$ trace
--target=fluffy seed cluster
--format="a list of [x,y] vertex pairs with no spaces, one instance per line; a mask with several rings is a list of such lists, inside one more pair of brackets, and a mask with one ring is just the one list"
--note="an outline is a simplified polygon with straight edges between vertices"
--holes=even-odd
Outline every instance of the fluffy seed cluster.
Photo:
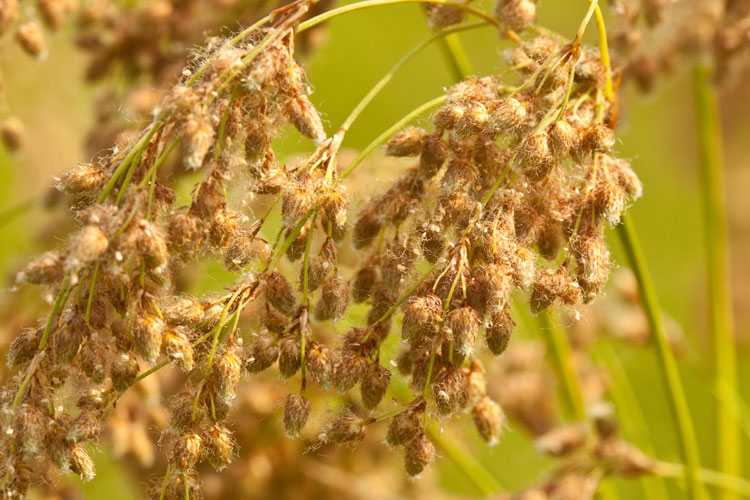
[[[430,130],[410,126],[390,137],[384,153],[409,166],[382,191],[364,200],[350,221],[350,190],[344,184],[348,171],[338,172],[339,151],[347,128],[329,135],[312,101],[304,70],[294,58],[296,30],[315,2],[302,0],[274,11],[265,25],[232,40],[215,40],[154,110],[152,122],[127,147],[61,175],[56,184],[75,214],[77,227],[64,248],[34,259],[17,275],[18,283],[46,286],[55,298],[50,315],[40,326],[22,331],[9,347],[8,362],[16,373],[1,390],[3,492],[9,497],[22,497],[30,486],[61,471],[73,471],[87,481],[95,475],[87,450],[130,387],[170,364],[178,366],[183,382],[165,404],[167,411],[159,442],[166,449],[166,476],[155,489],[155,498],[200,497],[200,464],[225,469],[238,453],[229,419],[244,375],[276,369],[283,380],[299,380],[300,389],[284,398],[282,423],[288,436],[305,436],[313,410],[310,390],[348,394],[344,408],[327,418],[315,439],[316,446],[360,444],[376,422],[388,420],[387,443],[402,452],[406,474],[417,477],[436,459],[427,419],[467,414],[484,442],[496,444],[507,414],[485,381],[486,367],[477,354],[486,348],[497,357],[508,351],[515,324],[511,312],[511,295],[526,297],[533,314],[560,305],[576,306],[594,300],[608,281],[610,259],[603,233],[641,193],[641,186],[628,161],[615,155],[617,107],[610,73],[597,51],[547,33],[521,41],[517,34],[533,23],[537,6],[531,0],[500,0],[494,13],[502,30],[518,43],[506,53],[509,75],[467,79],[448,89],[442,107],[433,114]],[[199,299],[179,293],[177,275],[199,258],[217,258],[237,278],[225,292]],[[275,136],[293,126],[316,149],[292,166],[279,162],[272,147]],[[265,218],[250,218],[232,196],[232,184],[282,216],[275,241],[262,238]],[[589,454],[597,465],[612,462],[612,474],[627,475],[624,458],[630,452],[607,435]],[[399,400],[397,411],[376,415],[396,377],[408,378],[412,394]],[[426,10],[432,27],[446,27],[462,20],[466,11],[436,4]],[[186,171],[199,173],[188,207],[177,207],[173,181]],[[348,316],[354,303],[366,319],[333,340],[332,324]],[[588,444],[560,438],[542,441],[539,447],[554,455]],[[402,337],[395,360],[382,359],[381,346],[390,334]],[[357,269],[339,257],[352,246]],[[72,404],[54,404],[72,391],[76,394]],[[509,402],[509,414],[522,413],[523,405]],[[564,473],[590,479],[582,469]]]

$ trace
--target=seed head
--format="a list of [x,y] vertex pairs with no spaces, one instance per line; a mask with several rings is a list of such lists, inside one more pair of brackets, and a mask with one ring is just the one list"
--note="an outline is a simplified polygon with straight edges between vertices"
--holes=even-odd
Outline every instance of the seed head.
[[348,307],[350,290],[348,283],[341,275],[329,280],[324,284],[322,289],[321,298],[317,304],[315,311],[316,318],[320,320],[325,320],[338,321],[345,313]]
[[443,371],[436,379],[433,388],[435,399],[439,412],[444,415],[448,415],[465,406],[468,399],[467,382],[465,374],[459,369],[455,369],[451,368]]
[[465,11],[447,5],[433,4],[425,4],[425,9],[427,12],[427,20],[429,27],[436,29],[454,25],[463,21],[467,15]]
[[96,337],[92,337],[83,346],[79,354],[81,367],[84,373],[93,381],[97,383],[101,383],[105,376],[106,363],[108,356],[108,350],[105,344]]
[[345,393],[363,378],[367,370],[367,362],[362,356],[356,353],[351,353],[343,356],[335,365],[333,373],[333,382],[336,389],[339,393]]
[[326,345],[312,341],[307,345],[305,361],[307,369],[312,378],[324,389],[328,389],[330,387],[333,375],[334,365],[331,352]]
[[434,445],[427,438],[424,433],[419,433],[408,441],[405,446],[404,455],[405,470],[409,476],[413,477],[419,474],[434,460],[436,451]]
[[449,155],[450,150],[447,145],[440,137],[440,135],[431,134],[424,137],[423,142],[419,165],[419,173],[422,178],[427,179],[432,178],[438,172]]
[[360,389],[363,405],[368,409],[374,409],[380,402],[384,396],[390,384],[391,372],[377,362],[374,362],[369,365],[362,378]]
[[206,118],[199,116],[192,116],[183,123],[184,142],[185,146],[184,163],[185,167],[190,170],[194,170],[198,169],[202,166],[207,153],[214,141],[214,128]]
[[528,136],[524,139],[519,148],[516,159],[525,176],[532,181],[537,181],[547,176],[555,165],[550,149],[548,132],[543,131]]
[[185,471],[193,467],[197,462],[201,455],[202,450],[203,440],[199,434],[193,432],[189,432],[178,437],[175,443],[172,460],[179,470]]
[[267,279],[266,283],[265,294],[267,300],[277,309],[281,312],[289,316],[294,314],[296,307],[296,300],[293,289],[286,277],[277,271],[274,271]]
[[384,149],[386,156],[403,157],[410,157],[419,155],[422,151],[426,133],[423,129],[415,127],[408,127],[393,136],[385,145]]
[[409,304],[405,313],[402,325],[402,338],[413,343],[418,343],[425,337],[430,338],[434,335],[441,320],[442,310],[442,302],[437,295],[431,294],[424,297],[418,297],[414,296],[409,298]]
[[283,378],[289,378],[295,374],[299,369],[301,364],[301,350],[299,340],[293,335],[289,335],[279,340],[279,370]]
[[370,297],[378,280],[378,269],[376,265],[369,263],[358,271],[354,278],[351,288],[352,299],[356,303],[361,303]]
[[594,229],[590,229],[571,239],[571,247],[577,263],[576,271],[578,283],[580,284],[583,294],[584,302],[590,302],[602,290],[609,276],[609,251],[600,231]]
[[334,419],[325,426],[319,437],[320,441],[325,443],[344,444],[355,444],[363,440],[366,434],[366,429],[365,422],[358,416],[349,409],[345,409],[338,414]]
[[284,188],[282,198],[282,213],[285,225],[288,227],[295,227],[300,220],[304,217],[315,201],[315,189],[312,181],[309,178],[304,181],[296,183],[289,183]]
[[471,354],[480,328],[480,320],[475,310],[467,306],[454,309],[447,316],[446,324],[453,337],[453,360],[455,366],[460,366],[465,356]]
[[79,233],[70,249],[70,252],[66,260],[66,267],[70,270],[76,270],[86,264],[98,259],[107,250],[109,243],[107,236],[98,226],[88,225],[83,228]]
[[536,15],[536,6],[534,2],[530,0],[499,0],[496,9],[496,16],[501,22],[504,30],[521,31],[535,21]]
[[40,342],[42,333],[41,329],[28,328],[23,330],[19,335],[14,338],[8,350],[7,358],[9,367],[17,366],[25,363],[29,361],[36,355],[38,346]]
[[232,461],[234,449],[234,439],[230,430],[218,424],[214,424],[206,433],[207,454],[209,460],[216,470],[219,471],[227,467]]
[[536,440],[536,447],[541,452],[553,456],[561,456],[569,454],[576,450],[581,448],[586,442],[588,434],[588,426],[585,424],[574,424],[551,430]]
[[82,481],[87,482],[92,480],[96,475],[93,461],[83,447],[76,445],[71,450],[69,459],[71,471],[79,475]]
[[291,393],[286,397],[283,420],[285,429],[287,436],[294,437],[298,435],[300,431],[304,426],[311,412],[311,402],[297,393]]
[[509,133],[513,133],[525,122],[527,115],[527,107],[515,98],[511,97],[500,100],[497,106],[492,112],[489,120],[494,134]]
[[498,356],[504,353],[510,340],[515,324],[508,310],[506,309],[492,314],[488,325],[485,332],[487,344],[490,350],[494,355]]
[[111,371],[112,382],[116,390],[123,393],[133,382],[137,376],[139,371],[139,366],[137,360],[131,355],[123,353],[115,357],[112,364]]
[[25,128],[22,122],[17,118],[13,116],[4,118],[0,123],[0,140],[5,148],[12,153],[21,149],[25,141]]
[[264,335],[256,338],[256,340],[249,344],[247,351],[247,361],[245,366],[249,373],[258,373],[270,367],[279,357],[279,348],[272,337],[268,335]]
[[88,194],[92,194],[100,188],[104,183],[106,178],[104,170],[99,167],[92,164],[80,164],[75,168],[68,171],[57,178],[55,186],[59,191],[75,195]]
[[13,429],[16,433],[17,442],[22,446],[24,450],[30,453],[36,453],[41,450],[44,443],[44,439],[47,426],[47,419],[42,411],[35,407],[24,403],[17,411],[15,418],[15,424]]
[[587,147],[591,152],[606,153],[610,152],[615,143],[615,136],[613,130],[604,124],[594,124],[587,130],[585,137],[585,142]]
[[285,107],[285,112],[290,121],[301,134],[314,141],[316,145],[323,143],[326,138],[325,129],[319,114],[313,105],[306,96],[300,95],[288,100]]
[[30,21],[18,26],[16,33],[16,40],[24,51],[31,56],[39,58],[46,52],[46,41],[41,26],[35,21]]
[[484,395],[474,406],[472,412],[474,423],[482,439],[490,445],[493,445],[497,443],[501,432],[504,419],[504,415],[499,405],[488,396]]
[[399,413],[392,418],[388,428],[386,440],[389,445],[393,447],[402,445],[406,443],[415,436],[422,431],[422,421],[421,416],[424,410],[424,402],[423,404],[411,407],[404,411]]
[[166,328],[164,336],[164,342],[167,354],[172,360],[176,361],[180,368],[187,372],[192,371],[194,364],[193,353],[193,349],[187,334],[183,328],[175,328],[177,329]]
[[379,234],[383,224],[381,214],[377,213],[376,210],[366,207],[360,214],[353,231],[353,242],[356,249],[361,249],[369,245]]
[[0,37],[4,34],[10,26],[14,23],[18,16],[18,0],[0,0]]
[[163,320],[154,314],[146,312],[137,317],[134,322],[133,331],[136,344],[142,356],[150,363],[154,364],[161,350],[165,325]]
[[340,185],[336,189],[329,192],[321,201],[321,226],[325,232],[330,226],[331,230],[331,235],[334,240],[339,241],[343,238],[346,232],[348,219],[348,212],[350,200],[344,186]]
[[573,305],[581,303],[583,296],[580,285],[569,278],[567,270],[564,265],[557,269],[546,267],[540,269],[530,300],[531,309],[534,314],[548,308],[557,298],[569,305]]
[[579,140],[578,131],[565,120],[559,120],[549,127],[549,144],[551,152],[554,158],[559,161],[564,159],[568,156],[571,149],[577,146]]
[[49,285],[61,282],[64,273],[62,263],[62,259],[58,252],[48,252],[27,264],[17,275],[16,280],[19,283],[44,284]]
[[165,321],[171,326],[184,326],[191,327],[200,323],[203,318],[203,307],[194,298],[181,298],[176,302],[162,311]]

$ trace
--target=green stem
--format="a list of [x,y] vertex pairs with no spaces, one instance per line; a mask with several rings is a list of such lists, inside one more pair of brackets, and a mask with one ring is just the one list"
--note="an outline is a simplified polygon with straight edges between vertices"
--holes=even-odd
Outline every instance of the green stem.
[[60,309],[64,304],[70,293],[73,285],[70,284],[70,276],[67,274],[62,283],[44,330],[38,349],[43,350],[46,346],[47,340],[55,320]]
[[465,51],[457,34],[452,33],[444,36],[439,42],[440,46],[448,65],[454,81],[460,81],[469,76],[475,74],[473,67]]
[[395,4],[416,3],[427,3],[444,5],[456,8],[462,10],[480,18],[498,28],[500,27],[499,21],[491,16],[481,11],[475,9],[465,4],[444,0],[368,0],[343,6],[326,12],[299,24],[298,29],[298,33],[311,28],[332,18],[342,14],[372,7]]
[[[724,492],[730,492],[735,496],[739,496],[746,498],[750,498],[750,481],[741,477],[725,474],[717,471],[706,469],[699,469],[698,473],[701,481],[706,484],[713,486]],[[664,462],[659,462],[657,467],[656,474],[663,477],[685,478],[683,465]]]
[[572,362],[571,349],[568,339],[564,330],[558,325],[550,312],[545,311],[538,315],[539,323],[546,336],[548,345],[552,353],[558,378],[561,382],[564,396],[571,414],[575,420],[581,421],[586,419],[585,405],[580,384]]
[[[653,445],[654,437],[650,435],[649,428],[640,406],[635,392],[628,378],[627,374],[610,342],[606,342],[602,349],[598,353],[601,362],[606,366],[609,373],[612,378],[612,382],[609,387],[609,392],[617,409],[621,421],[626,432],[632,436],[638,438],[638,443],[643,452],[655,457],[656,451]],[[649,500],[669,499],[669,493],[662,479],[644,476],[641,481],[645,494],[644,498]]]
[[90,325],[90,315],[93,299],[93,295],[101,263],[97,261],[90,279],[89,293],[87,298],[87,302],[85,312],[85,321],[86,325]]
[[707,498],[699,477],[700,461],[699,452],[692,420],[676,362],[663,329],[660,316],[661,312],[654,287],[630,216],[626,213],[617,229],[631,267],[636,277],[644,311],[646,315],[658,356],[660,366],[667,388],[671,407],[677,430],[681,451],[685,464],[689,498],[702,500]]
[[[706,64],[698,64],[693,70],[693,80],[699,142],[701,181],[705,226],[704,231],[711,333],[714,346],[715,388],[721,399],[728,400],[735,391],[737,380],[736,349],[734,341],[734,329],[732,317],[727,213],[723,200],[725,189],[721,144],[722,138],[718,100],[715,89],[711,82],[712,68]],[[732,475],[741,475],[740,429],[724,405],[718,404],[716,410],[717,465],[720,472]],[[723,491],[719,497],[723,500],[737,499],[736,495]]]

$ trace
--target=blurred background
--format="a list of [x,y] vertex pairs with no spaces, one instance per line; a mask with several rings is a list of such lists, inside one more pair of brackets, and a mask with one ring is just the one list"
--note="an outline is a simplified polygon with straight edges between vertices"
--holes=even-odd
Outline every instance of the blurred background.
[[[698,435],[703,467],[714,468],[714,398],[711,380],[704,259],[695,118],[689,66],[677,69],[646,95],[628,85],[623,89],[617,150],[631,161],[644,186],[644,195],[631,210],[670,330],[677,340],[681,372]],[[104,94],[125,85],[127,76],[112,74],[102,83],[82,84],[90,59],[73,45],[73,28],[67,27],[49,36],[46,60],[37,61],[22,53],[8,36],[0,44],[4,112],[17,116],[25,126],[25,145],[14,155],[0,149],[0,269],[1,344],[5,346],[22,325],[31,323],[48,307],[37,290],[22,290],[23,310],[15,309],[19,299],[12,285],[15,274],[30,257],[57,246],[61,213],[44,207],[56,175],[92,158],[91,139]],[[304,451],[304,446],[279,438],[283,383],[272,376],[258,380],[250,394],[244,395],[235,418],[239,441],[248,440],[235,467],[205,479],[207,498],[228,497],[227,477],[240,498],[326,498],[471,497],[480,494],[445,452],[422,478],[410,483],[378,435],[353,451]],[[314,88],[312,98],[331,130],[337,127],[374,83],[408,50],[431,34],[418,3],[368,9],[334,19],[310,41],[316,47],[300,57]],[[746,477],[750,477],[750,352],[750,197],[750,147],[750,87],[746,80],[724,88],[721,101],[731,238],[733,302],[740,353],[739,403]],[[609,337],[594,348],[595,356],[606,364],[616,363],[616,373],[630,382],[628,394],[611,395],[619,412],[618,398],[634,398],[643,414],[636,429],[623,425],[623,436],[663,461],[679,462],[679,448],[654,350]],[[346,137],[345,147],[357,151],[401,117],[453,84],[440,47],[434,44],[411,61],[365,111]],[[101,441],[96,455],[98,477],[87,485],[70,476],[70,498],[139,499],[151,478],[147,464],[160,460],[143,435],[109,429],[111,439]],[[554,464],[538,454],[528,433],[511,418],[499,444],[489,449],[479,438],[468,420],[455,420],[445,431],[489,470],[503,489],[513,491],[539,480]],[[486,27],[459,34],[477,75],[498,74],[505,68],[501,51],[508,46],[493,29]],[[539,23],[572,38],[587,7],[587,1],[539,1]],[[232,279],[216,265],[207,263],[192,284],[192,293],[216,290]],[[607,297],[600,298],[591,309],[604,307],[630,286],[627,272],[615,271]],[[309,146],[295,135],[279,139],[280,152],[291,159]],[[617,481],[622,498],[642,498],[644,486],[641,481]],[[158,414],[133,415],[137,409],[117,408],[123,419],[142,420],[147,434]],[[390,175],[377,155],[362,169],[377,178]],[[627,266],[615,232],[608,234],[617,268]],[[584,306],[578,330],[602,326]],[[540,337],[531,322],[518,321],[521,338]],[[489,360],[488,385],[490,392],[500,384]],[[129,121],[128,104],[115,101],[115,112]],[[678,484],[671,480],[665,482],[674,498],[681,498]],[[494,6],[484,0],[472,4],[490,13]],[[159,387],[138,389],[157,397]]]

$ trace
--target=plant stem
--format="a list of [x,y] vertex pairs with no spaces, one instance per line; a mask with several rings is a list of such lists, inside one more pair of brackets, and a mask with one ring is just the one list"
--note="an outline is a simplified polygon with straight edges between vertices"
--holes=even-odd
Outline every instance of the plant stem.
[[[708,65],[700,63],[693,70],[693,80],[699,142],[701,180],[705,227],[704,232],[710,315],[711,336],[713,340],[715,373],[715,389],[721,400],[728,401],[736,390],[737,379],[736,352],[731,304],[731,294],[729,261],[727,215],[723,200],[724,190],[723,161],[721,147],[721,129],[717,95],[711,82],[712,70]],[[720,472],[732,475],[740,475],[742,470],[739,428],[724,404],[717,404],[716,412],[717,467]],[[736,495],[723,491],[719,497],[724,500],[737,499]]]
[[675,359],[663,330],[660,315],[660,308],[642,250],[629,215],[625,214],[617,229],[631,267],[636,277],[643,307],[657,351],[660,367],[666,384],[673,416],[675,420],[682,455],[685,462],[687,484],[689,498],[702,500],[707,498],[699,477],[700,461],[698,448],[691,416]]
[[564,398],[567,402],[571,414],[575,420],[585,420],[586,416],[585,406],[579,381],[572,363],[571,350],[566,334],[557,323],[550,312],[545,311],[538,315],[540,325],[545,333],[548,345],[553,356],[558,377],[562,385]]
[[[750,481],[741,477],[725,474],[717,471],[706,469],[699,469],[698,473],[701,481],[717,488],[722,492],[729,492],[746,498],[750,497]],[[684,478],[684,473],[682,465],[664,462],[659,462],[657,467],[656,474],[663,477],[667,477]]]
[[439,43],[450,70],[455,81],[461,81],[469,75],[474,74],[474,69],[465,51],[457,34],[451,33],[441,38]]

